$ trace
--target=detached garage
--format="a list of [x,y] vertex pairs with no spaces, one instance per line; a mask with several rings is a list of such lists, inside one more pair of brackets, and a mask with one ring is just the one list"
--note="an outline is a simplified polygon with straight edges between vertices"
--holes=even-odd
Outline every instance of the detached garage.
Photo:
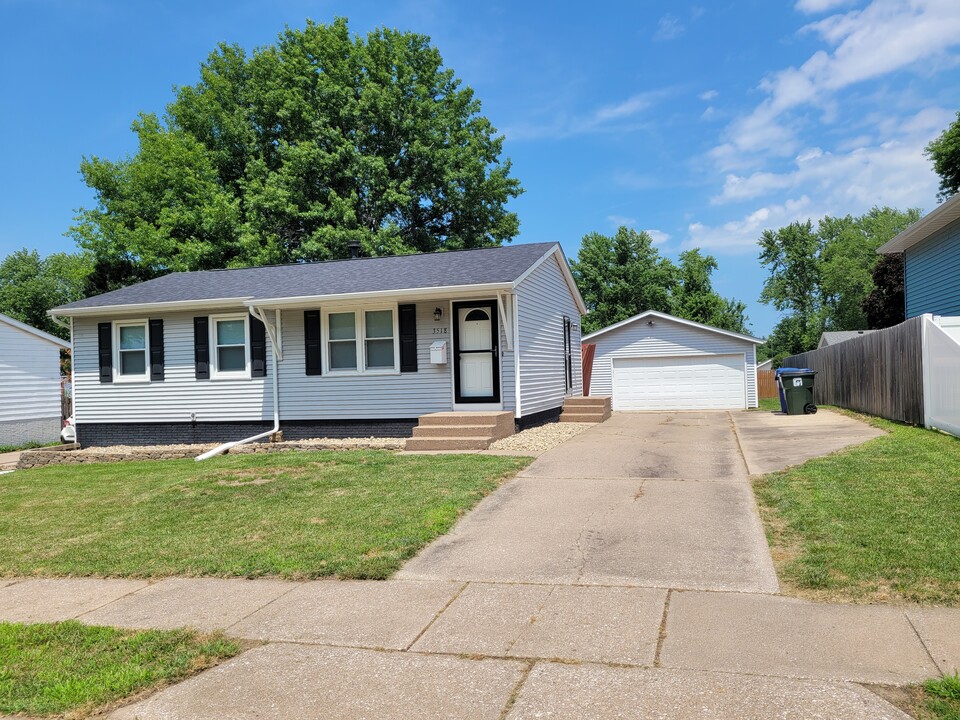
[[648,311],[584,337],[582,343],[595,345],[589,392],[592,396],[611,395],[614,411],[733,409],[757,407],[756,347],[763,342],[756,338],[712,327],[653,311]]

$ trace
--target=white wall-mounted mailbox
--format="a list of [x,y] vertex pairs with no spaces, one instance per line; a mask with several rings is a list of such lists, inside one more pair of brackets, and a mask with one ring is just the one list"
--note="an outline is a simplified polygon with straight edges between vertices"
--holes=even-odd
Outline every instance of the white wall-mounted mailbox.
[[439,340],[433,342],[430,347],[430,362],[433,364],[447,364],[447,341]]

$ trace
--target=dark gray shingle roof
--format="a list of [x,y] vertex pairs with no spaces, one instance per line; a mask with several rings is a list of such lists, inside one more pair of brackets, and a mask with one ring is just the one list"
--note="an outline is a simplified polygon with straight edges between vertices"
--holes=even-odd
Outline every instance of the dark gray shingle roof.
[[504,247],[410,255],[236,269],[175,273],[55,308],[53,312],[87,308],[248,297],[254,299],[315,296],[466,285],[513,282],[558,243],[532,243]]
[[823,332],[820,340],[819,347],[824,347],[838,344],[860,336],[874,332],[874,330],[861,330],[857,331],[839,331]]

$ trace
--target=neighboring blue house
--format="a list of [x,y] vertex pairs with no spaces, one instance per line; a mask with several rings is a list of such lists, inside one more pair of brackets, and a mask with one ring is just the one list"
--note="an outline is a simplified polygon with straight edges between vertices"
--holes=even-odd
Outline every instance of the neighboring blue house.
[[905,310],[907,319],[927,313],[944,316],[960,316],[960,195],[955,195],[878,249],[883,254],[904,253],[905,265]]

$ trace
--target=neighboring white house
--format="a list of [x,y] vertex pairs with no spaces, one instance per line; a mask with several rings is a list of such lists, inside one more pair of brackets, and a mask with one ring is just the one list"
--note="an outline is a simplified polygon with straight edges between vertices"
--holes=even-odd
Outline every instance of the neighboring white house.
[[60,350],[70,350],[70,345],[58,338],[0,313],[0,445],[21,445],[33,442],[52,442],[58,439],[61,428]]
[[753,337],[715,328],[655,311],[647,311],[584,337],[583,343],[596,345],[589,391],[590,396],[611,395],[614,411],[728,409],[757,407],[756,347],[764,341]]
[[766,371],[773,371],[773,359],[771,358],[762,362],[757,365],[757,372]]
[[272,429],[275,416],[286,439],[329,436],[409,436],[421,415],[444,411],[508,411],[520,427],[558,416],[566,396],[581,395],[580,318],[586,310],[559,244],[543,243],[460,251],[173,274],[56,308],[50,314],[72,319],[74,353],[74,413],[79,443],[89,445],[233,441]]

